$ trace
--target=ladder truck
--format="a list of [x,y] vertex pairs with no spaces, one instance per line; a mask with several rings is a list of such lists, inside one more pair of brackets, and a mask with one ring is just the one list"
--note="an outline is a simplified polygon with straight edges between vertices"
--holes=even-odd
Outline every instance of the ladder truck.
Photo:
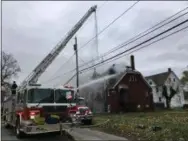
[[[72,106],[75,107],[75,102],[70,102],[74,100],[69,99],[75,96],[75,91],[69,88],[46,88],[37,83],[38,79],[55,59],[59,54],[65,47],[66,45],[75,34],[82,26],[91,15],[94,12],[96,12],[97,6],[95,5],[90,8],[86,13],[78,22],[67,34],[63,40],[57,44],[53,50],[40,62],[32,72],[21,84],[17,89],[15,95],[12,95],[4,101],[4,109],[3,113],[5,122],[4,122],[6,127],[12,127],[15,131],[17,137],[20,138],[28,134],[32,134],[49,133],[60,131],[62,130],[62,125],[66,124],[71,123],[76,120],[75,114],[69,114],[72,116],[67,116]],[[87,112],[91,114],[90,110]]]

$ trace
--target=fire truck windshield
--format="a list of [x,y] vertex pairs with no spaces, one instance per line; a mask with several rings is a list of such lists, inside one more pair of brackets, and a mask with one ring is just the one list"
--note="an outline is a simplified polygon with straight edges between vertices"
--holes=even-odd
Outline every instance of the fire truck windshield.
[[54,103],[54,90],[52,89],[31,89],[29,90],[28,91],[28,98],[27,102],[30,103],[40,103],[38,102],[43,103]]
[[77,106],[78,105],[85,106],[86,104],[84,99],[82,98],[78,98]]
[[67,99],[71,99],[71,102],[74,96],[74,91],[69,90],[57,89],[55,91],[55,102],[58,103],[67,103],[70,101]]

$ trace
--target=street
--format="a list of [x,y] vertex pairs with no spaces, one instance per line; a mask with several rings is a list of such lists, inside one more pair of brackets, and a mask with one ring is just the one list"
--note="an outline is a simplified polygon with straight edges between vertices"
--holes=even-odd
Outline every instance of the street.
[[4,141],[20,141],[18,140],[27,141],[39,141],[37,140],[44,141],[66,141],[64,140],[68,141],[72,141],[73,140],[66,138],[68,137],[62,136],[57,135],[59,134],[54,133],[53,135],[51,134],[33,135],[35,136],[26,136],[25,138],[21,139],[17,139],[17,138],[14,133],[12,129],[6,129],[2,124],[1,129],[1,140]]
[[[65,136],[60,136],[57,134],[56,133],[52,134],[46,134],[30,136],[26,136],[25,138],[21,139],[17,139],[12,129],[7,129],[2,126],[1,131],[1,137],[2,141],[20,141],[18,140],[27,141],[39,141],[37,140],[44,141],[65,141],[63,140],[69,141],[73,141],[73,139],[71,139]],[[109,140],[107,141],[114,140],[122,140],[127,141],[127,139],[125,138],[119,137],[112,135],[108,134],[98,131],[92,130],[88,128],[72,128],[72,130],[68,131],[73,137],[76,140],[80,140],[78,141],[85,140]]]

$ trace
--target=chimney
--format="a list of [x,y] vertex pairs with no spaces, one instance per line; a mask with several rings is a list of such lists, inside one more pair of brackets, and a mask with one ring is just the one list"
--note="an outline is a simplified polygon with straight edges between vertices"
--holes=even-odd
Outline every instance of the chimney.
[[132,54],[130,57],[130,62],[132,70],[135,70],[135,66],[134,57]]
[[168,72],[170,73],[172,71],[171,68],[168,68]]

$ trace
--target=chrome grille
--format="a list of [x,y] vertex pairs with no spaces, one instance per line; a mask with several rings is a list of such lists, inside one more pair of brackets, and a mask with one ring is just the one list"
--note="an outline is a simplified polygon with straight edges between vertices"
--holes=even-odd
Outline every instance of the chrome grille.
[[81,109],[83,108],[79,109],[80,113],[81,115],[82,113],[82,115],[86,113],[87,109]]

